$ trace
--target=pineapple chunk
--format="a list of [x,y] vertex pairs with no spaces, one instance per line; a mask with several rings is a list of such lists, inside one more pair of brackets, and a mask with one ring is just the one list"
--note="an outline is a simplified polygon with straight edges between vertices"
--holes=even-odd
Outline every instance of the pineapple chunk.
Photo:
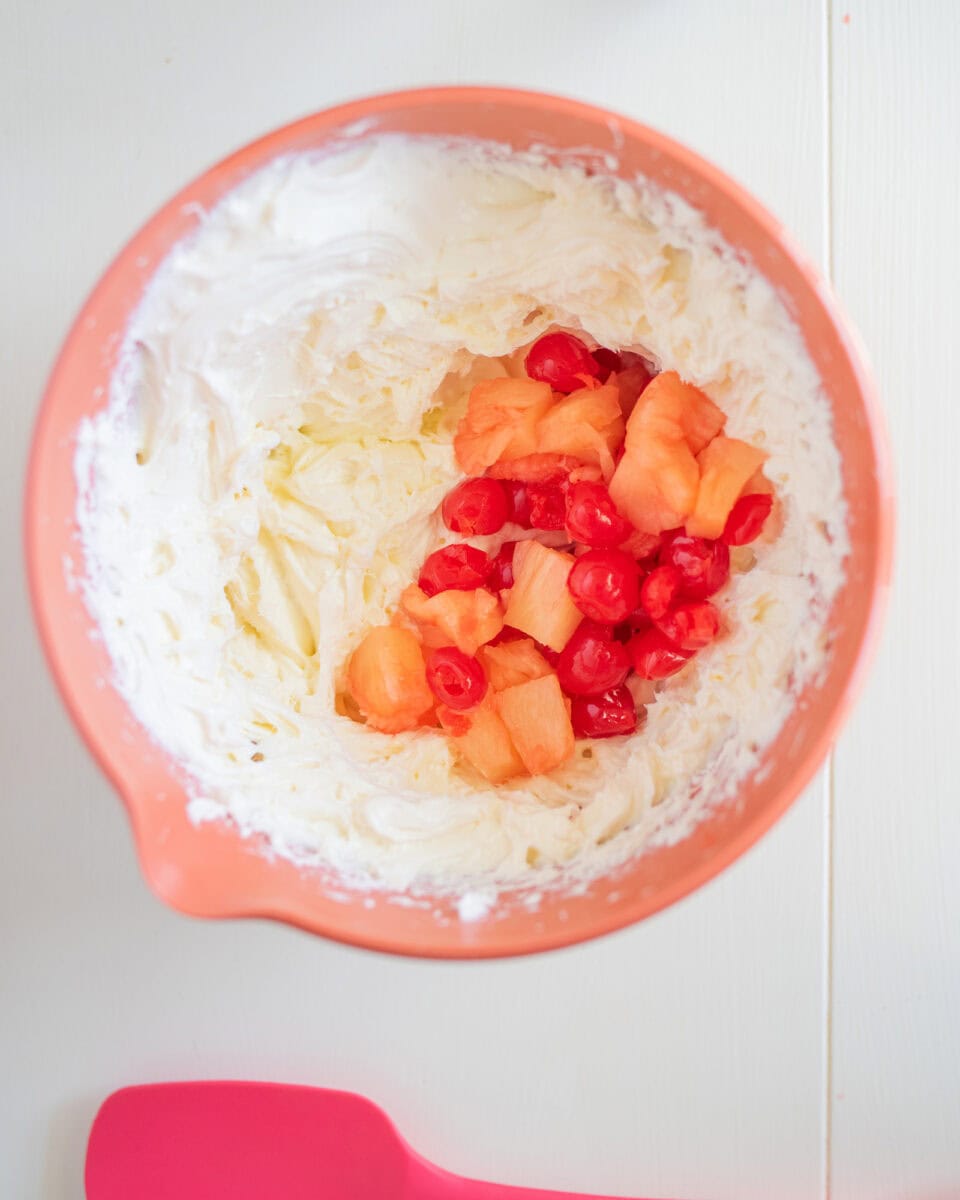
[[625,541],[618,547],[639,561],[653,556],[660,550],[663,539],[659,534],[650,534],[634,529]]
[[686,523],[687,532],[692,536],[717,538],[721,535],[731,510],[746,484],[762,466],[767,457],[764,452],[741,440],[721,436],[716,438],[699,454],[700,483],[695,508]]
[[525,378],[501,377],[477,383],[471,391],[466,412],[460,422],[454,440],[454,449],[458,463],[467,476],[479,475],[498,460],[519,458],[532,454],[539,449],[536,431],[537,423],[551,405],[553,394],[548,384]]
[[582,462],[599,465],[607,478],[613,473],[614,454],[623,440],[625,427],[621,409],[618,389],[613,383],[598,387],[578,389],[555,403],[540,420],[537,430],[539,451],[546,453],[555,453],[570,456]]
[[410,585],[401,596],[401,608],[421,626],[423,643],[431,648],[452,644],[468,655],[475,655],[479,647],[495,638],[504,625],[503,610],[497,597],[482,587],[471,591],[447,590],[429,597],[416,585]]
[[762,468],[757,470],[751,478],[747,480],[741,492],[741,496],[752,495],[758,495],[762,494],[775,495],[775,489],[773,484],[765,475]]
[[492,697],[488,692],[488,697],[478,706],[467,712],[456,712],[443,705],[438,705],[437,712],[441,725],[447,732],[459,753],[492,783],[498,784],[525,772],[524,765],[499,714],[493,704]]
[[550,453],[534,453],[521,458],[501,461],[494,464],[488,471],[489,477],[529,483],[544,483],[559,482],[568,478],[571,472],[582,466],[581,461],[568,455]]
[[534,775],[547,773],[571,757],[574,751],[574,735],[567,704],[556,675],[552,674],[505,689],[495,695],[494,702],[513,743],[526,769]]
[[354,651],[348,665],[347,684],[350,695],[372,728],[388,733],[395,733],[416,727],[424,715],[433,707],[434,698],[427,684],[422,650],[414,634],[408,630],[391,626],[382,626],[371,629]]
[[478,653],[492,690],[498,691],[552,673],[552,667],[537,649],[532,639],[522,639],[494,646],[484,646]]
[[682,381],[675,371],[657,375],[643,391],[627,423],[624,456],[618,465],[610,485],[610,492],[616,504],[638,530],[652,534],[681,525],[695,507],[701,474],[695,457],[724,426],[724,413],[699,389]]
[[704,393],[693,385],[683,381],[675,371],[667,371],[656,376],[644,390],[627,424],[626,445],[629,451],[637,442],[652,438],[658,441],[685,440],[694,457],[723,429],[726,418],[722,410]]
[[574,603],[567,587],[567,580],[574,561],[571,555],[547,547],[534,540],[526,540],[517,545],[513,561],[514,581],[503,623],[518,629],[557,652],[562,650],[582,618],[582,614]]
[[654,534],[682,525],[687,514],[692,511],[696,501],[699,477],[696,460],[684,441],[657,441],[653,439],[634,444],[625,454],[618,465],[609,486],[610,495],[619,509],[639,532]]

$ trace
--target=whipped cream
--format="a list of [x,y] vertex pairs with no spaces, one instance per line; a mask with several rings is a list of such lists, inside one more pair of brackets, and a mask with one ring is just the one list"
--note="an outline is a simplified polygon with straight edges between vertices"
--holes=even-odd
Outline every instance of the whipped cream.
[[[140,721],[185,770],[194,818],[231,818],[244,833],[264,833],[280,855],[332,865],[346,881],[371,887],[455,889],[469,918],[484,887],[509,882],[574,884],[636,852],[670,826],[679,837],[708,805],[727,798],[781,726],[797,691],[825,661],[824,615],[841,582],[847,545],[840,467],[825,396],[796,328],[772,288],[675,195],[485,144],[383,136],[345,142],[327,152],[278,159],[230,193],[160,267],[128,328],[106,408],[79,428],[77,458],[86,597],[112,658],[117,685]],[[458,761],[446,737],[436,730],[384,736],[349,719],[340,700],[344,662],[367,627],[384,622],[427,554],[447,539],[437,507],[459,477],[450,440],[474,381],[519,369],[517,351],[550,327],[577,328],[607,347],[633,347],[703,388],[728,414],[728,432],[765,448],[785,519],[782,533],[717,598],[730,631],[669,682],[633,738],[578,743],[575,759],[549,776],[492,787]],[[500,536],[471,540],[488,549],[518,532],[508,527]]]

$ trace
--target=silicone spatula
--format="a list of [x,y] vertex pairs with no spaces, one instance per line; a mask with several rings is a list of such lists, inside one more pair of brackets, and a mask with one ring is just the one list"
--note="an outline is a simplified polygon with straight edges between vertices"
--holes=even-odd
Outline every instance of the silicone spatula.
[[558,1200],[571,1194],[501,1186],[464,1179],[437,1168],[408,1148],[384,1112],[365,1098],[347,1092],[286,1085],[240,1082],[200,1082],[135,1086],[112,1093],[100,1108],[89,1137],[85,1176],[87,1200],[427,1200]]

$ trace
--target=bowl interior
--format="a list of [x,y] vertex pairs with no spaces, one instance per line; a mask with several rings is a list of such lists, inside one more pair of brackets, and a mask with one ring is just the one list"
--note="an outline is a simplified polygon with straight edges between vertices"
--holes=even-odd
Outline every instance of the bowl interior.
[[[631,923],[682,897],[740,855],[782,814],[811,778],[827,752],[860,682],[889,580],[891,528],[890,475],[882,429],[868,380],[828,296],[775,221],[723,174],[670,140],[642,126],[574,101],[497,89],[434,89],[376,97],[317,114],[268,135],[221,162],[170,200],[121,252],[94,290],[67,338],[48,385],[35,434],[26,501],[26,547],[33,604],[48,659],[73,718],[127,806],[144,872],[154,890],[170,905],[198,916],[258,915],[279,918],[334,938],[388,951],[434,956],[469,957],[522,953],[568,944]],[[535,912],[526,907],[521,893],[504,893],[489,919],[462,922],[448,900],[428,897],[415,906],[351,891],[323,872],[300,870],[221,822],[195,827],[186,818],[184,785],[173,764],[155,747],[110,683],[110,664],[74,581],[84,570],[75,521],[76,490],[72,465],[77,424],[103,405],[125,326],[158,264],[175,242],[196,227],[198,208],[205,208],[276,155],[319,147],[332,137],[385,131],[489,138],[520,148],[547,146],[555,156],[584,158],[583,146],[617,154],[621,176],[643,175],[682,195],[761,270],[778,290],[801,329],[831,402],[849,506],[852,551],[846,579],[830,617],[833,647],[825,679],[805,691],[760,767],[741,787],[736,802],[713,810],[681,843],[650,850],[576,896],[545,895]]]

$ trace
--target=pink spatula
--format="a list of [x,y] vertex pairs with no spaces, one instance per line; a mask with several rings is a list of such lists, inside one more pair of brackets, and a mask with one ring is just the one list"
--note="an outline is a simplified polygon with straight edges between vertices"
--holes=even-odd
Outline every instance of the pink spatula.
[[410,1149],[381,1109],[368,1100],[348,1092],[285,1085],[237,1082],[203,1082],[136,1086],[115,1092],[104,1102],[95,1119],[88,1144],[85,1176],[87,1200],[561,1200],[571,1194],[502,1186],[464,1179],[433,1166]]

